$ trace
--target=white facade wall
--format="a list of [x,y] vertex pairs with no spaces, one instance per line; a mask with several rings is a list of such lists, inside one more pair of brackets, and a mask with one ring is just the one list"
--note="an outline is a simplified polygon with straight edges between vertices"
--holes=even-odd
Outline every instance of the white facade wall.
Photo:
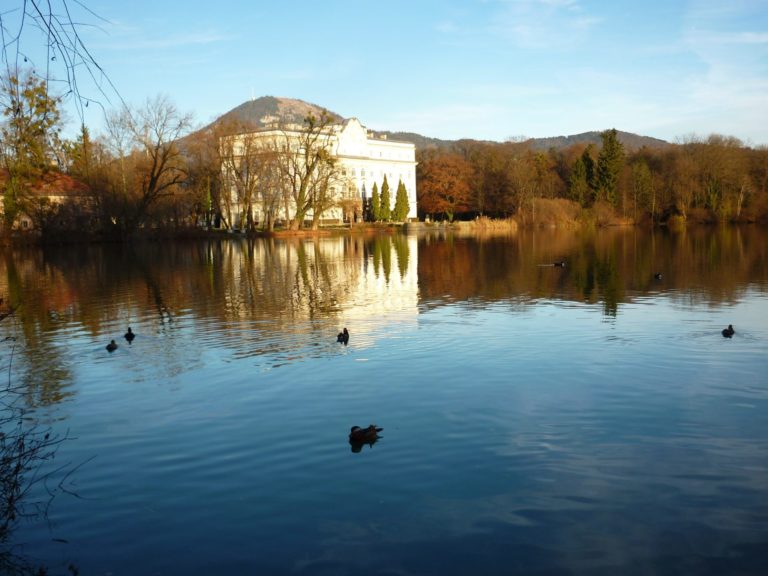
[[[398,184],[401,179],[406,188],[409,205],[408,219],[416,219],[417,213],[415,144],[408,142],[393,141],[382,138],[375,138],[355,117],[342,123],[330,127],[327,140],[331,152],[339,164],[339,172],[343,185],[337,186],[336,195],[340,198],[344,195],[354,194],[356,198],[371,198],[374,182],[380,194],[385,175],[389,184],[391,208],[395,205]],[[292,132],[272,129],[265,129],[254,134],[266,142],[284,141]],[[233,188],[231,195],[233,209],[229,219],[234,229],[243,226],[239,219],[240,208],[237,204],[237,194]],[[330,208],[323,213],[322,219],[343,221],[344,216],[340,208]],[[290,216],[281,209],[279,219],[287,220]],[[255,219],[262,222],[263,215],[256,213]]]

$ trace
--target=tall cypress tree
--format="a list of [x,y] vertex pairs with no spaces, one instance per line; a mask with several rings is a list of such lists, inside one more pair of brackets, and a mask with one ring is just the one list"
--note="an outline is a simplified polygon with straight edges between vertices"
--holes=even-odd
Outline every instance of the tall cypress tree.
[[379,193],[377,183],[374,182],[372,191],[371,202],[371,217],[372,221],[376,222],[381,219],[380,208],[381,207]]
[[603,142],[603,147],[598,157],[597,176],[600,192],[606,200],[614,206],[616,206],[618,198],[618,187],[619,177],[624,161],[624,152],[623,145],[618,141],[616,128],[601,133],[601,137]]
[[404,183],[400,180],[397,188],[395,204],[393,215],[393,220],[399,222],[403,222],[407,219],[408,213],[410,208],[406,189]]
[[391,219],[391,205],[390,192],[389,185],[385,174],[383,181],[381,190],[380,211],[380,219],[386,222]]

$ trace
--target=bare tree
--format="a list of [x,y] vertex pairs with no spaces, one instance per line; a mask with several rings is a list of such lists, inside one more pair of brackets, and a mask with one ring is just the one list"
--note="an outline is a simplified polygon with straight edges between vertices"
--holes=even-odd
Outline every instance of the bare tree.
[[192,117],[181,113],[165,96],[159,96],[147,101],[142,108],[135,110],[125,107],[119,113],[111,115],[108,120],[108,139],[120,162],[118,189],[126,200],[126,205],[129,209],[124,215],[123,232],[131,233],[145,224],[151,208],[159,199],[173,194],[185,178],[185,162],[177,142],[192,126]]
[[263,227],[271,232],[274,228],[282,195],[282,190],[280,177],[279,156],[274,146],[266,146],[260,152],[260,158],[261,162],[259,171],[260,177],[258,196],[261,212],[264,218]]
[[[221,141],[221,160],[223,176],[225,180],[225,186],[230,192],[229,196],[231,200],[229,208],[230,220],[240,226],[252,231],[255,226],[254,211],[257,200],[257,191],[262,181],[264,145],[263,139],[253,132],[246,132],[231,136],[225,136]],[[238,214],[231,214],[232,210],[237,210]]]
[[283,201],[287,214],[291,214],[290,225],[291,229],[301,229],[310,210],[313,215],[313,226],[316,226],[323,212],[331,206],[328,195],[331,188],[330,184],[337,178],[338,169],[332,153],[333,134],[331,128],[333,117],[324,110],[318,118],[311,114],[305,118],[303,129],[283,129],[277,140],[278,166],[284,194]]
[[199,226],[202,217],[207,228],[211,228],[214,222],[214,214],[220,214],[228,197],[224,192],[222,178],[222,164],[220,156],[221,148],[220,142],[222,133],[219,123],[216,123],[192,134],[183,140],[183,149],[187,162],[187,177],[186,186],[192,193],[195,199],[194,209],[196,222]]
[[329,155],[320,162],[311,177],[310,194],[310,202],[312,214],[312,230],[318,230],[323,214],[328,210],[338,205],[339,196],[344,193],[344,183],[335,157]]
[[0,12],[0,60],[6,68],[5,73],[10,76],[22,67],[32,67],[35,75],[51,86],[56,85],[56,91],[72,95],[78,114],[82,119],[84,110],[91,102],[102,106],[102,99],[110,103],[110,96],[121,102],[120,95],[106,73],[83,41],[81,32],[84,28],[96,26],[106,21],[90,10],[82,0],[11,0],[16,7],[9,7],[6,2]]
[[350,176],[346,180],[342,180],[340,184],[342,188],[340,196],[334,205],[341,210],[344,220],[351,223],[361,221],[363,216],[363,210],[362,199],[355,182]]
[[[8,372],[8,378],[0,388],[0,570],[3,574],[20,573],[27,567],[25,559],[16,555],[11,540],[13,530],[21,520],[45,515],[51,500],[58,492],[67,492],[65,484],[76,469],[67,464],[56,467],[51,465],[60,444],[66,440],[66,436],[58,434],[49,428],[31,423],[25,403],[27,388],[14,382],[12,365],[16,344],[16,336],[8,335],[3,340],[2,368]],[[15,308],[7,308],[0,312],[0,321],[5,326],[13,320]],[[32,497],[33,488],[44,485],[49,500]]]

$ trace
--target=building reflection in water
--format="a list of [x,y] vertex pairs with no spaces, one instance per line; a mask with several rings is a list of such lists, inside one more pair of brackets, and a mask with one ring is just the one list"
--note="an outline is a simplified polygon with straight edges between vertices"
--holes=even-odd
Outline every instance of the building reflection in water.
[[[605,316],[616,316],[623,304],[642,297],[662,295],[686,307],[737,301],[749,286],[768,286],[765,230],[754,228],[685,229],[679,232],[630,229],[599,231],[523,231],[511,237],[469,237],[392,234],[252,240],[237,238],[200,242],[7,249],[0,261],[0,294],[6,306],[21,306],[15,314],[0,324],[1,337],[16,337],[14,365],[28,390],[27,401],[31,406],[56,404],[69,396],[80,369],[97,370],[106,344],[132,327],[137,336],[132,345],[115,351],[113,360],[129,353],[143,357],[133,369],[139,377],[176,376],[209,362],[251,358],[259,365],[273,367],[298,360],[370,347],[397,324],[415,323],[421,311],[459,301],[484,306],[498,302],[533,302],[545,299],[602,305]],[[335,337],[345,325],[351,331],[350,347],[339,347]],[[540,266],[559,260],[567,261],[567,267]]]
[[73,246],[7,251],[0,270],[0,292],[8,303],[22,306],[21,311],[0,328],[19,337],[17,368],[29,391],[27,398],[31,405],[50,405],[66,398],[84,357],[99,354],[111,339],[121,337],[129,325],[137,335],[130,352],[144,355],[135,371],[172,377],[201,365],[203,352],[217,349],[236,358],[261,356],[273,366],[305,357],[337,353],[336,334],[346,325],[352,334],[350,346],[360,350],[373,344],[376,330],[390,322],[415,322],[418,311],[418,240],[404,235],[381,235],[373,237],[357,236],[250,240],[239,239],[194,243],[150,244],[131,246]]

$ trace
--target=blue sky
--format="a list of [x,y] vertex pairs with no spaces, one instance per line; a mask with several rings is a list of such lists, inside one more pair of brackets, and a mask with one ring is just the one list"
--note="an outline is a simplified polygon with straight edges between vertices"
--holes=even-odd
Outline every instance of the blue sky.
[[[647,0],[643,2],[580,0],[393,0],[259,1],[83,0],[104,22],[81,12],[77,18],[97,26],[81,29],[85,42],[126,101],[135,105],[158,94],[166,94],[183,111],[193,113],[201,126],[253,96],[271,95],[298,98],[324,106],[346,117],[356,116],[371,129],[412,131],[435,137],[501,140],[517,136],[544,137],[615,128],[672,141],[691,135],[717,133],[735,136],[752,145],[768,144],[768,0]],[[100,126],[97,107],[89,107],[87,124]]]

